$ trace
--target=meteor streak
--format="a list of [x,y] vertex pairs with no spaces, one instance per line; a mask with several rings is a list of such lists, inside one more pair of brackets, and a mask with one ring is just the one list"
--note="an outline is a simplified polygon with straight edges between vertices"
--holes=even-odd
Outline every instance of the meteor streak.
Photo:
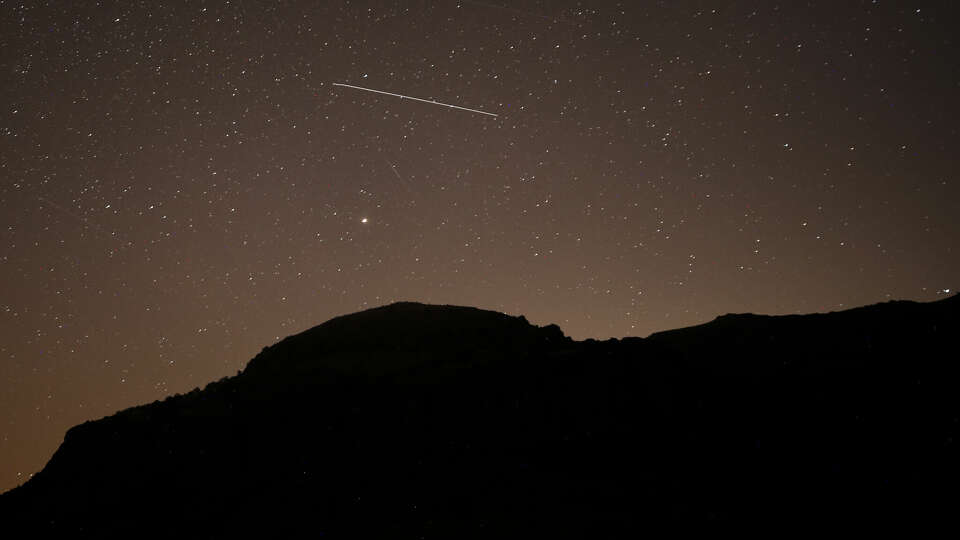
[[458,109],[490,116],[496,117],[499,115],[492,113],[483,111],[439,102],[434,100],[430,100],[393,93],[341,83],[332,83],[332,85],[350,88],[360,90],[407,99]]
[[402,177],[399,174],[394,164],[385,158],[384,159],[388,164],[395,175],[402,183],[403,181]]

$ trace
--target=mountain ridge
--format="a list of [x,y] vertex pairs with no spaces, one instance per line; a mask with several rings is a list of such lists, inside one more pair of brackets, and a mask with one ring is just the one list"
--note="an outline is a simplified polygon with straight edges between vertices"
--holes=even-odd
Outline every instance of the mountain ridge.
[[[422,350],[424,344],[440,339],[448,345],[457,344],[460,348],[483,347],[498,333],[523,336],[529,339],[568,340],[557,325],[538,327],[529,323],[522,315],[516,317],[492,311],[463,306],[433,305],[411,302],[398,302],[336,317],[298,334],[287,337],[264,350],[283,351],[288,357],[296,353],[303,347],[310,347],[312,354],[333,354],[345,350],[352,353],[359,348],[381,353],[403,350]],[[390,365],[375,365],[361,362],[359,366],[337,365],[334,368],[353,374],[381,375],[411,367],[392,356]],[[260,371],[263,356],[257,355],[244,370]],[[544,333],[539,339],[535,336],[539,331]]]
[[[573,341],[555,325],[536,327],[523,318],[468,307],[397,303],[338,317],[264,348],[240,373],[192,391],[72,427],[45,468],[26,483],[0,495],[0,517],[22,532],[161,536],[189,528],[204,536],[321,532],[330,537],[362,537],[371,535],[492,537],[524,532],[562,535],[636,533],[647,523],[756,522],[758,512],[770,519],[794,519],[807,514],[815,522],[943,516],[952,498],[934,496],[960,479],[956,464],[950,460],[960,425],[955,350],[960,304],[956,295],[932,303],[892,302],[832,313],[778,316],[727,314],[701,325],[656,333],[644,338]],[[146,532],[140,523],[162,515],[170,522]]]

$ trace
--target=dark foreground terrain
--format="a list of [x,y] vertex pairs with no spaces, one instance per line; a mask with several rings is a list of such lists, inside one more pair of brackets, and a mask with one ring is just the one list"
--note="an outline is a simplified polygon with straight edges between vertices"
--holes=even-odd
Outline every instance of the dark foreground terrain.
[[960,322],[960,296],[930,303],[894,302],[835,313],[797,316],[727,315],[700,326],[623,340],[574,342],[555,326],[535,327],[524,319],[470,308],[401,303],[338,318],[264,349],[242,373],[197,390],[74,427],[45,468],[24,485],[0,496],[0,533],[5,537],[243,538],[254,537],[369,538],[636,537],[664,524],[688,525],[714,521],[751,526],[775,524],[786,530],[798,525],[912,523],[951,520],[957,510],[960,397],[956,345]]

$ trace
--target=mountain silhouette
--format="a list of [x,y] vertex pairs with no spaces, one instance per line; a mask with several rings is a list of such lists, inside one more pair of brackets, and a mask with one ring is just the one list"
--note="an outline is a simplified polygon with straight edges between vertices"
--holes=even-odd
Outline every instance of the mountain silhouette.
[[957,440],[960,422],[956,336],[960,335],[960,298],[954,296],[930,303],[892,302],[834,313],[790,316],[724,315],[706,324],[635,338],[573,341],[556,326],[536,327],[525,319],[473,308],[400,303],[339,317],[263,349],[242,372],[187,393],[72,427],[45,468],[24,484],[0,496],[0,520],[4,531],[31,537],[217,538],[276,537],[367,538],[635,537],[657,526],[717,522],[740,525],[928,522],[949,519],[958,508]]

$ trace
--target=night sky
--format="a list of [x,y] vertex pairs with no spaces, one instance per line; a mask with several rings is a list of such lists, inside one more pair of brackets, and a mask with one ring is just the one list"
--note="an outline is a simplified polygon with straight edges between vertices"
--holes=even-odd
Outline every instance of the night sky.
[[[505,0],[318,1],[283,2],[0,2],[0,292],[0,491],[15,486],[43,467],[70,426],[235,374],[263,347],[339,315],[400,300],[469,305],[525,316],[535,324],[557,323],[574,339],[637,335],[704,322],[729,311],[780,314],[836,310],[894,299],[933,300],[960,286],[960,185],[956,162],[960,89],[955,2],[829,1],[624,2]],[[335,85],[353,85],[491,113],[484,114]]]

